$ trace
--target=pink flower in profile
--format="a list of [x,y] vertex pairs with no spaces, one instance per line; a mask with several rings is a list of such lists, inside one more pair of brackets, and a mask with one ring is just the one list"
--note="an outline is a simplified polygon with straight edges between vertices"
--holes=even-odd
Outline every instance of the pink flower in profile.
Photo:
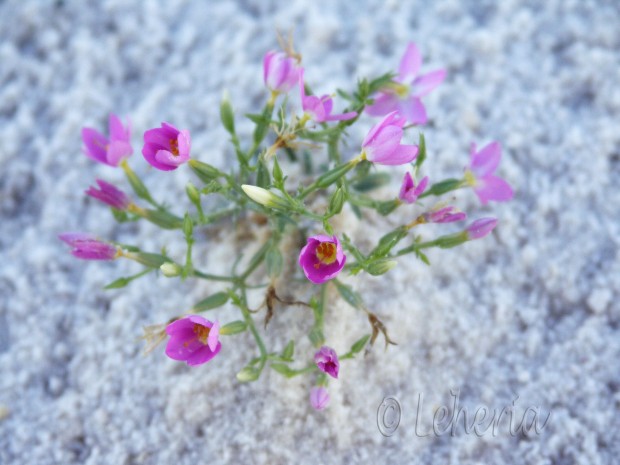
[[210,321],[198,315],[190,315],[177,320],[167,325],[166,332],[170,337],[165,351],[166,355],[172,359],[180,361],[184,361],[190,366],[196,366],[207,362],[217,355],[221,349],[221,344],[218,340],[219,334],[219,323]]
[[421,55],[415,44],[410,42],[401,60],[398,75],[393,82],[380,92],[374,99],[374,103],[366,108],[366,112],[372,116],[381,116],[393,111],[398,111],[410,124],[425,124],[427,120],[427,114],[421,98],[429,93],[445,79],[446,71],[442,69],[418,76],[422,61]]
[[263,62],[263,67],[264,83],[272,92],[285,93],[289,91],[298,83],[300,70],[295,59],[283,52],[278,52],[270,51],[265,56]]
[[418,198],[425,190],[429,180],[427,176],[423,178],[417,186],[416,185],[410,172],[407,172],[404,177],[399,194],[399,199],[404,202],[410,204],[415,202]]
[[168,171],[173,170],[190,159],[191,138],[188,130],[179,130],[169,123],[163,122],[160,128],[156,128],[148,130],[144,133],[144,144],[142,153],[147,162],[156,168],[160,170]]
[[120,256],[120,251],[116,246],[99,240],[92,235],[81,233],[63,233],[58,236],[60,240],[66,243],[72,247],[71,254],[78,258],[88,260],[114,260]]
[[127,158],[134,152],[130,142],[130,125],[124,126],[118,116],[111,114],[109,116],[109,138],[92,128],[84,127],[82,130],[82,138],[84,145],[83,151],[89,157],[98,162],[112,166],[118,166],[123,159]]
[[497,142],[491,142],[484,147],[479,151],[476,150],[476,145],[472,142],[470,153],[470,164],[465,170],[465,181],[471,186],[483,205],[487,204],[491,200],[500,202],[511,200],[514,194],[512,189],[506,181],[494,175],[501,158],[501,145]]
[[91,186],[85,193],[90,196],[97,199],[113,208],[120,210],[126,210],[131,203],[129,198],[125,193],[114,186],[102,180],[97,179],[96,181],[99,186],[99,190],[95,187]]
[[315,122],[320,123],[327,121],[338,121],[351,119],[357,116],[357,112],[350,112],[334,115],[331,114],[333,105],[333,99],[327,95],[324,95],[320,98],[316,96],[306,96],[304,82],[303,78],[304,70],[300,68],[299,75],[299,84],[301,95],[301,99],[303,111],[311,117]]
[[314,356],[314,360],[318,368],[323,372],[337,379],[339,370],[339,362],[338,357],[334,349],[327,346],[323,346]]
[[422,215],[424,222],[431,223],[447,223],[461,221],[466,219],[466,214],[457,210],[454,206],[449,206],[428,211]]
[[498,222],[496,218],[486,217],[474,221],[471,225],[467,227],[466,231],[468,238],[468,240],[479,239],[489,234],[496,226]]
[[330,399],[329,394],[326,388],[321,386],[316,386],[311,388],[310,395],[310,402],[313,408],[317,410],[322,410],[328,406]]
[[403,127],[405,123],[405,119],[401,117],[395,112],[391,112],[379,123],[372,128],[367,135],[362,144],[362,155],[370,162],[387,165],[400,165],[408,163],[412,161],[416,158],[419,148],[415,145],[401,145],[401,141],[403,134]]
[[312,237],[308,238],[307,243],[301,250],[299,258],[299,263],[308,279],[316,284],[321,284],[335,277],[341,271],[344,266],[346,261],[346,257],[343,252],[342,247],[336,236],[331,237],[326,235],[317,235]]

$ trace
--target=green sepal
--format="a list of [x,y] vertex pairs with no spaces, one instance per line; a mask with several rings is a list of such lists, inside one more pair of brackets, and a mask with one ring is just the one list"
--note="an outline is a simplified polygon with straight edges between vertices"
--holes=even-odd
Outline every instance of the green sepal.
[[233,335],[238,334],[244,332],[247,328],[247,323],[244,321],[239,320],[231,322],[225,325],[220,328],[220,335]]

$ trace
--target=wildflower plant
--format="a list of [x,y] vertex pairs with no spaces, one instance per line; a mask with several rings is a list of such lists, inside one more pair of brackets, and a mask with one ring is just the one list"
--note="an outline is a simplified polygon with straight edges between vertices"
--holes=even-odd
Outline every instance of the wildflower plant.
[[[341,363],[369,350],[381,334],[386,346],[393,343],[382,320],[365,305],[362,295],[340,279],[345,275],[385,275],[402,260],[416,258],[429,265],[425,250],[432,248],[449,249],[486,236],[498,225],[495,218],[479,218],[466,227],[449,224],[466,221],[466,213],[440,198],[455,190],[471,187],[482,203],[511,200],[513,192],[507,182],[496,176],[501,154],[500,144],[494,141],[478,151],[473,143],[469,161],[460,177],[435,181],[424,175],[425,164],[433,160],[423,134],[417,128],[429,119],[421,99],[446,78],[444,69],[420,75],[422,58],[415,44],[409,43],[397,73],[390,72],[371,79],[360,79],[352,92],[339,90],[330,95],[314,96],[306,83],[300,57],[289,44],[281,51],[269,51],[263,59],[263,78],[267,94],[265,106],[259,113],[246,115],[255,125],[252,138],[246,142],[236,132],[236,119],[230,99],[225,95],[220,107],[221,122],[229,135],[238,168],[229,173],[192,154],[190,131],[166,122],[144,132],[141,152],[145,161],[167,177],[176,169],[191,169],[196,181],[187,185],[188,209],[182,213],[161,204],[128,164],[133,151],[129,124],[124,125],[116,115],[109,115],[109,136],[87,127],[82,132],[85,154],[97,162],[124,169],[132,195],[100,178],[85,193],[110,208],[117,222],[148,221],[164,229],[177,230],[186,244],[185,260],[176,261],[165,252],[147,251],[136,246],[107,241],[86,233],[63,233],[58,237],[70,246],[74,257],[90,260],[132,259],[144,268],[140,273],[111,282],[106,288],[120,288],[152,272],[171,278],[204,280],[223,284],[227,289],[207,295],[187,313],[172,308],[169,322],[144,328],[149,350],[166,341],[165,355],[193,367],[217,360],[217,354],[234,346],[227,338],[248,331],[256,342],[257,351],[236,374],[240,382],[256,381],[267,368],[289,378],[304,374],[314,376],[309,395],[311,405],[319,411],[329,404],[328,381],[337,382]],[[234,227],[251,216],[260,216],[271,232],[240,272],[237,259],[228,274],[212,274],[196,268],[191,257],[198,233],[214,227]],[[330,310],[328,298],[338,295],[368,320],[369,332],[361,335],[346,353],[337,354],[325,337],[324,326]],[[300,314],[311,321],[308,335],[315,352],[295,354],[295,340],[279,348],[269,347],[266,334],[276,306],[301,305],[309,310]],[[408,221],[386,232],[372,248],[359,248],[347,234],[346,227],[335,220],[345,208],[360,218],[391,215],[406,204]],[[239,309],[240,319],[228,322],[211,321],[203,314],[229,303]],[[389,175],[375,170],[375,165],[385,165],[402,182],[387,199],[376,197],[377,188],[389,185]],[[297,238],[297,268],[286,270],[283,244],[287,236]],[[280,296],[288,294],[287,283],[297,279],[308,284],[295,301]],[[263,283],[264,303],[248,301],[249,283]],[[358,124],[366,128],[366,138],[355,141],[348,136],[349,127]],[[427,237],[423,224],[438,223],[446,232],[436,237]],[[289,178],[284,169],[294,169],[303,174]],[[205,205],[218,205],[213,211],[205,211]],[[264,317],[257,313],[256,307],[265,309]]]

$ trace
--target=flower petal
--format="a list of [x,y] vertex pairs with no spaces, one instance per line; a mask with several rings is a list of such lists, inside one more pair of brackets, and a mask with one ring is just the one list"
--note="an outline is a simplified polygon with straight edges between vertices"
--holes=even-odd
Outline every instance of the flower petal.
[[475,145],[472,144],[471,154],[470,169],[474,173],[476,178],[483,178],[494,173],[501,160],[501,145],[495,141],[488,144],[479,151],[475,152]]
[[396,95],[389,93],[380,93],[374,100],[373,104],[369,105],[365,108],[366,113],[372,116],[382,116],[394,111],[398,110],[399,100]]
[[391,152],[386,154],[381,157],[374,158],[373,160],[369,160],[379,164],[388,165],[400,165],[408,163],[415,159],[418,153],[418,146],[414,145],[401,145],[397,147]]
[[399,69],[399,81],[404,82],[409,82],[414,79],[418,72],[422,62],[422,57],[415,43],[410,42],[404,54],[401,59]]
[[415,97],[411,97],[407,99],[399,101],[398,108],[399,112],[403,115],[410,124],[421,125],[426,124],[427,120],[427,116],[425,108],[423,104],[419,98]]
[[483,205],[487,204],[490,201],[495,201],[502,202],[511,200],[514,195],[512,188],[505,180],[496,176],[489,176],[478,180],[478,184],[475,189],[475,192]]
[[423,75],[415,79],[412,86],[412,95],[416,97],[421,97],[429,93],[440,84],[445,79],[446,75],[446,70],[441,69]]
[[108,138],[96,130],[85,126],[82,130],[82,139],[85,146],[84,153],[94,160],[108,165],[107,158],[107,152],[106,148],[108,144]]

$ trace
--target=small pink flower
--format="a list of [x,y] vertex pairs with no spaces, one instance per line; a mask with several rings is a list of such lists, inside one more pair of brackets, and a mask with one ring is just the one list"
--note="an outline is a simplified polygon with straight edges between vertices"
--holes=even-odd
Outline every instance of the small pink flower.
[[265,56],[263,62],[264,83],[272,92],[285,93],[289,91],[298,83],[300,71],[295,59],[282,52],[269,51]]
[[333,121],[348,120],[357,116],[357,112],[349,112],[335,115],[331,115],[333,104],[332,98],[327,95],[323,95],[322,97],[312,96],[306,96],[304,82],[303,78],[304,70],[300,68],[299,75],[299,84],[301,95],[301,99],[303,111],[311,117],[315,122],[320,123],[327,121]]
[[221,349],[221,344],[218,340],[219,334],[219,323],[210,321],[198,315],[190,315],[170,323],[166,328],[166,332],[170,337],[165,351],[166,355],[172,359],[180,361],[184,361],[190,366],[196,366],[207,362],[217,355]]
[[478,239],[484,237],[490,233],[496,226],[498,222],[497,219],[488,217],[476,220],[469,226],[468,226],[466,230],[469,240]]
[[322,410],[328,406],[330,399],[328,392],[326,388],[321,386],[316,386],[311,388],[310,395],[310,402],[313,408],[317,410]]
[[314,356],[314,360],[318,367],[322,372],[326,373],[334,378],[338,379],[339,366],[339,362],[338,357],[335,351],[331,348],[327,346],[323,346]]
[[400,117],[396,112],[391,112],[379,123],[370,130],[362,144],[362,152],[365,156],[367,160],[375,163],[387,165],[400,165],[408,163],[412,161],[416,158],[419,148],[415,145],[400,145],[403,134],[403,127],[405,123],[405,119]]
[[99,240],[92,235],[81,233],[65,233],[58,235],[59,239],[71,246],[73,250],[70,252],[77,258],[88,260],[115,260],[120,254],[119,249],[113,245]]
[[189,160],[190,156],[191,138],[188,130],[179,130],[169,123],[163,122],[160,128],[156,128],[148,130],[144,133],[144,144],[142,153],[147,162],[156,168],[161,170],[168,171],[176,169],[180,165]]
[[129,198],[125,193],[114,186],[102,180],[97,179],[96,181],[99,186],[99,189],[91,186],[85,193],[90,196],[97,199],[113,208],[120,210],[126,210],[130,203],[131,203]]
[[393,83],[379,93],[374,100],[374,103],[366,108],[366,112],[373,116],[382,116],[393,111],[398,111],[410,124],[425,124],[427,120],[426,110],[420,98],[429,93],[445,79],[446,71],[442,69],[418,76],[418,72],[422,63],[421,55],[415,44],[410,42],[400,62],[399,73]]
[[423,214],[424,221],[430,223],[447,223],[461,221],[466,219],[466,214],[457,210],[454,206],[449,206],[447,207],[441,208],[429,211]]
[[299,263],[308,279],[316,284],[321,284],[335,277],[341,271],[344,266],[346,261],[346,257],[343,252],[342,247],[336,236],[331,237],[326,235],[317,235],[312,237],[308,238],[307,243],[301,250],[299,258]]
[[470,153],[470,163],[465,172],[465,180],[471,186],[483,205],[487,204],[491,200],[500,202],[511,200],[514,194],[512,189],[506,181],[494,175],[501,159],[501,145],[497,142],[491,142],[479,151],[476,151],[476,145],[472,142]]
[[130,142],[130,125],[124,126],[118,116],[110,113],[109,120],[109,138],[94,129],[86,127],[82,128],[82,138],[84,145],[83,151],[89,157],[98,162],[112,166],[118,166],[123,159],[127,158],[134,152]]
[[415,202],[418,198],[424,191],[427,185],[429,180],[427,176],[423,178],[417,186],[416,186],[412,176],[408,171],[404,177],[401,188],[399,194],[399,199],[404,202],[410,204]]

